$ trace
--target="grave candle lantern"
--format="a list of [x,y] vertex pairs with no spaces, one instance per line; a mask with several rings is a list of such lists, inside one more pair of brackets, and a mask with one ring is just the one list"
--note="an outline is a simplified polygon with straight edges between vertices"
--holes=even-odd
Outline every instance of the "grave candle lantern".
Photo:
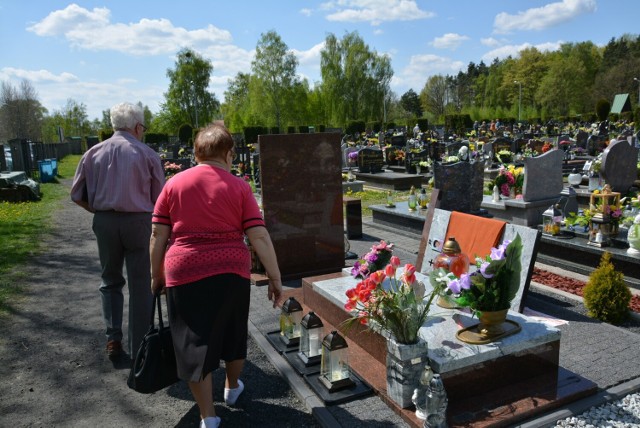
[[324,385],[330,392],[334,392],[346,388],[354,386],[355,382],[350,378],[350,371],[348,363],[348,345],[345,339],[334,330],[323,339],[322,344],[320,383]]
[[426,209],[428,204],[428,198],[426,193],[426,189],[423,188],[418,196],[418,202],[420,206],[421,209]]
[[411,186],[408,198],[408,209],[411,211],[415,211],[417,206],[417,200],[416,191],[414,186]]
[[298,301],[293,297],[289,297],[282,306],[280,317],[280,339],[287,345],[298,345],[300,338],[300,323],[302,319],[302,307]]
[[554,236],[559,235],[561,230],[562,214],[556,205],[551,205],[543,214],[543,234],[548,235]]
[[303,317],[301,323],[300,350],[298,353],[298,357],[308,366],[314,365],[320,362],[322,346],[321,336],[323,325],[322,320],[312,311]]

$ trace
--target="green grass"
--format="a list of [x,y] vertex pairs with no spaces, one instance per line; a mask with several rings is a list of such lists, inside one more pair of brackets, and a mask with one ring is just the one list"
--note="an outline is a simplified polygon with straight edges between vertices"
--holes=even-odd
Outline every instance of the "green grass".
[[39,184],[42,195],[41,201],[16,203],[6,202],[0,202],[0,316],[10,311],[11,303],[17,299],[24,279],[28,274],[19,268],[29,258],[43,251],[41,243],[42,237],[50,231],[53,223],[54,215],[63,201],[69,198],[68,188],[60,184],[59,179],[73,177],[80,155],[71,155],[58,162],[58,179],[53,182]]
[[[372,212],[368,206],[374,205],[387,204],[387,191],[371,190],[366,189],[361,192],[356,192],[348,191],[345,195],[361,199],[362,215],[363,217],[372,216]],[[393,191],[394,202],[405,201],[408,199],[409,191]]]

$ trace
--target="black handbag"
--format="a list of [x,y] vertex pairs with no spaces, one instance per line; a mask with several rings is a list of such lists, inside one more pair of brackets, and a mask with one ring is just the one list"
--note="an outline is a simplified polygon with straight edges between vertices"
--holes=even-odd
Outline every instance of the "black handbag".
[[[175,355],[170,328],[163,323],[160,294],[155,294],[149,330],[145,335],[137,352],[127,383],[130,388],[141,393],[153,393],[173,384],[178,381]],[[158,310],[158,327],[155,326],[155,306]]]

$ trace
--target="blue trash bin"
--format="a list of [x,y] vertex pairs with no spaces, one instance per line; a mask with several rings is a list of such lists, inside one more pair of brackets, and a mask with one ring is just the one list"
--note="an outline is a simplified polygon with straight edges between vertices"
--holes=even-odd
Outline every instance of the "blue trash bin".
[[53,169],[50,160],[43,160],[38,162],[40,177],[40,182],[43,183],[51,182],[54,180]]
[[58,176],[58,172],[57,159],[53,158],[49,159],[44,159],[51,162],[53,177],[57,177]]

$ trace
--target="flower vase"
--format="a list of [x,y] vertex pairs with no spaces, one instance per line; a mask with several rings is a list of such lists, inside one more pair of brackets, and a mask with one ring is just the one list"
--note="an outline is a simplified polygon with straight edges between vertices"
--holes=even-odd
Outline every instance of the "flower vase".
[[436,302],[437,306],[447,309],[454,309],[458,307],[456,303],[452,298],[451,296],[444,294],[440,294]]
[[428,362],[428,349],[427,342],[420,338],[416,344],[402,344],[396,341],[395,336],[390,336],[387,340],[387,356],[386,360],[387,392],[388,396],[402,408],[410,407],[413,405],[412,398],[414,391],[419,385],[419,380],[425,364]]
[[421,167],[420,165],[416,165],[416,172],[419,176],[421,173]]
[[504,324],[506,320],[508,309],[498,311],[483,311],[478,317],[480,322],[478,329],[481,336],[484,336],[489,339],[503,335],[505,332]]
[[509,198],[511,199],[515,199],[516,197],[516,191],[515,187],[510,187],[509,192]]

